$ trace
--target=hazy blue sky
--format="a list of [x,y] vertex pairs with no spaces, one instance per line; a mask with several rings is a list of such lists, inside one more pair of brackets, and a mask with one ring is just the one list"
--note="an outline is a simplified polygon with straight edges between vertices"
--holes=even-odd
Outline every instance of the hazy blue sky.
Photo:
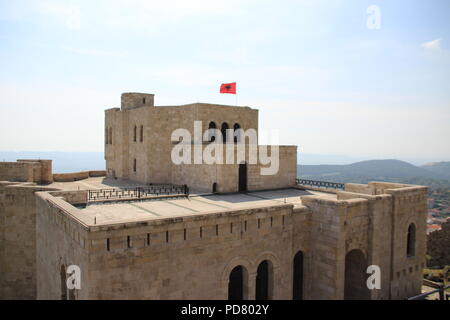
[[[114,0],[88,1],[18,1],[0,0],[0,150],[79,151],[103,151],[104,109],[119,106],[121,92],[133,91],[154,93],[157,105],[185,104],[198,101],[231,104],[235,103],[234,96],[218,94],[220,82],[238,81],[238,105],[246,105],[260,109],[260,131],[279,130],[280,144],[297,144],[301,152],[307,153],[406,159],[424,157],[450,161],[450,1],[372,0],[249,1],[235,0],[118,1]],[[381,11],[381,29],[368,29],[367,24],[369,5],[377,5]]]

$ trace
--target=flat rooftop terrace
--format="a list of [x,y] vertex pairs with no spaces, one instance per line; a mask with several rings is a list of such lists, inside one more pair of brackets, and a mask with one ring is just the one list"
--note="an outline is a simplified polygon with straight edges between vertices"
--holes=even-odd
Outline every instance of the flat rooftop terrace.
[[120,201],[109,203],[95,203],[89,204],[84,208],[80,208],[80,214],[76,217],[87,225],[96,226],[125,223],[154,220],[211,213],[217,213],[226,211],[264,207],[288,203],[296,205],[301,205],[301,197],[309,195],[318,195],[332,199],[336,199],[336,195],[314,191],[307,191],[295,189],[284,189],[282,190],[253,192],[247,193],[203,195],[194,195],[184,198],[154,200]]

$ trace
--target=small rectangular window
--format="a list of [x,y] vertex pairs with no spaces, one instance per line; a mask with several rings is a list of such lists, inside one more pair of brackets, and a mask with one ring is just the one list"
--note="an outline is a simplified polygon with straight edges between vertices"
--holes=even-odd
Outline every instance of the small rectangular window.
[[130,248],[132,247],[131,237],[129,236],[127,236],[127,247]]
[[147,245],[150,245],[150,235],[151,234],[147,233]]
[[106,243],[107,251],[110,251],[110,240],[111,239],[107,238]]

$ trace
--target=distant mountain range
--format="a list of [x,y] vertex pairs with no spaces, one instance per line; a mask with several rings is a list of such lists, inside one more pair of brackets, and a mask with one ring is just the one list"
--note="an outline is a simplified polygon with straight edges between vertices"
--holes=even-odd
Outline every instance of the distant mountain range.
[[427,185],[434,188],[446,188],[450,187],[450,162],[443,162],[431,163],[421,166],[416,166],[404,161],[391,159],[387,160],[371,160],[358,162],[346,165],[298,165],[297,176],[301,178],[328,181],[343,182],[366,183],[370,181],[384,181]]
[[420,167],[422,168],[435,173],[445,178],[450,179],[450,162],[432,162],[434,163],[429,163],[422,166]]

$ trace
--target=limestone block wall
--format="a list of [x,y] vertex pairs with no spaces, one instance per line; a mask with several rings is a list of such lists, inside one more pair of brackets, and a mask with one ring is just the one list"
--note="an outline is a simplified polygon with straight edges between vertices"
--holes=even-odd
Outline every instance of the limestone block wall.
[[[82,270],[82,288],[78,293],[78,299],[226,299],[228,292],[228,279],[230,271],[237,265],[245,266],[247,272],[246,297],[254,300],[256,271],[260,261],[269,260],[273,267],[273,286],[272,297],[278,299],[291,299],[292,254],[290,249],[292,238],[291,216],[292,206],[288,204],[262,208],[244,209],[236,211],[137,223],[122,225],[90,227],[87,234],[68,219],[62,210],[51,208],[48,203],[49,196],[40,193],[38,203],[38,298],[59,299],[61,290],[58,271],[61,261],[78,264]],[[51,236],[44,236],[43,230],[51,230]],[[66,206],[65,211],[74,210]],[[63,203],[56,203],[59,207]]]
[[20,159],[16,161],[19,163],[30,163],[33,168],[33,177],[32,181],[35,182],[43,184],[48,184],[52,182],[53,182],[52,167],[52,160],[29,159],[24,160]]
[[53,182],[52,173],[52,160],[17,160],[17,162],[0,162],[0,181],[7,181],[30,182],[35,182],[45,184]]
[[353,193],[366,194],[370,195],[374,194],[374,191],[370,186],[366,184],[362,184],[346,183],[345,186],[345,191]]
[[[338,192],[338,199],[346,199],[363,198],[368,200],[367,213],[368,224],[362,217],[355,230],[356,234],[351,235],[350,239],[358,241],[357,229],[360,229],[361,235],[368,237],[367,246],[367,252],[368,263],[380,266],[382,279],[382,289],[372,292],[372,299],[404,299],[421,293],[422,270],[425,265],[426,237],[427,187],[378,182],[370,182],[367,187],[371,189],[373,196],[346,192]],[[408,228],[412,223],[415,227],[414,255],[407,256]],[[367,242],[359,240],[361,244]],[[346,186],[346,190],[352,189]],[[361,190],[360,185],[357,190]]]
[[[401,299],[420,294],[422,281],[422,270],[425,265],[426,243],[427,187],[407,187],[395,189],[387,189],[385,192],[393,196],[393,221],[392,232],[393,236],[392,259],[392,264],[391,299]],[[411,256],[407,256],[407,242],[408,228],[413,223],[415,227],[415,253]]]
[[[234,164],[172,164],[172,178],[171,183],[178,184],[186,184],[194,188],[211,192],[213,183],[217,183],[217,192],[237,192],[239,184],[239,164],[236,164],[238,158],[238,154],[242,154],[244,160],[249,164],[249,150],[248,145],[245,149],[245,154],[240,151],[238,146],[232,144],[229,150],[226,146],[218,144],[217,147],[221,148],[224,161],[230,149],[233,154]],[[259,163],[247,165],[247,190],[251,191],[268,189],[287,188],[295,186],[296,170],[296,163],[297,155],[295,146],[279,146],[279,163],[278,172],[274,175],[261,175],[261,168],[270,166]],[[207,148],[212,147],[212,144],[205,144],[202,148],[202,152]],[[192,149],[191,162],[194,163],[194,152]],[[255,148],[257,154],[261,146]],[[269,151],[271,146],[268,146]]]
[[359,193],[343,192],[337,192],[338,200],[360,199],[359,206],[353,206],[353,209],[347,212],[344,224],[344,229],[346,233],[346,254],[354,249],[359,249],[364,253],[367,260],[367,265],[376,265],[380,267],[381,275],[381,290],[374,290],[370,292],[372,299],[390,299],[391,259],[392,227],[392,198],[389,194],[373,196]]
[[[260,169],[264,167],[268,169],[269,165],[263,165],[260,163],[256,165],[248,165],[248,191],[268,189],[287,188],[292,187],[296,185],[297,167],[297,146],[279,146],[279,167],[278,172],[274,175],[262,175]],[[271,146],[265,146],[269,151]],[[258,146],[260,149],[262,146]]]
[[57,189],[34,185],[33,183],[25,184],[4,183],[0,183],[0,264],[1,268],[0,277],[0,299],[36,299],[36,237],[35,192],[45,190],[55,190]]
[[145,106],[153,106],[154,104],[154,94],[138,93],[122,93],[121,98],[121,106],[122,110]]
[[5,181],[31,182],[33,182],[33,169],[31,164],[22,162],[23,163],[11,162],[0,162],[0,180]]
[[[88,252],[86,249],[88,227],[84,225],[72,217],[68,212],[78,210],[60,198],[54,197],[46,192],[38,192],[36,195],[36,232],[35,232],[37,252],[36,253],[36,283],[37,299],[48,299],[61,300],[64,294],[66,299],[88,299],[87,289],[89,286],[88,273]],[[64,271],[71,265],[78,265],[81,269],[81,290],[74,290],[70,293],[66,285],[66,275]],[[54,193],[55,197],[61,195],[60,193]]]
[[340,201],[330,200],[313,196],[302,197],[302,203],[312,211],[311,218],[309,225],[310,239],[308,259],[309,269],[308,278],[310,291],[309,296],[310,299],[343,299],[344,285],[345,259],[345,234],[342,232],[345,218],[346,206],[344,202]]

